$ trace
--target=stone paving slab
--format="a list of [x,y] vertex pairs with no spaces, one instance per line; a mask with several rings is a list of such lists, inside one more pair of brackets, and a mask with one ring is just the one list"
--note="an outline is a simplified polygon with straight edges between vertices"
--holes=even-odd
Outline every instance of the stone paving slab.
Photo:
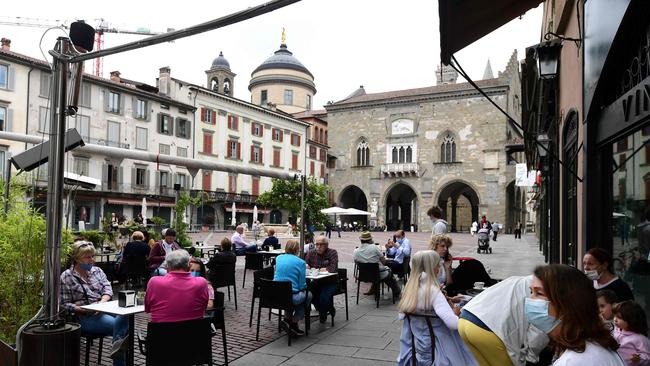
[[325,355],[351,356],[361,349],[360,348],[354,347],[341,346],[325,344],[314,344],[303,351],[305,352],[310,353],[327,354]]
[[[324,355],[309,353],[301,353],[286,361],[281,365],[314,366],[394,366],[395,362],[370,360],[348,357],[340,356]],[[257,364],[261,366],[265,364]]]
[[358,358],[385,361],[390,361],[395,362],[397,358],[398,353],[391,349],[382,350],[374,349],[362,348],[351,357]]
[[334,345],[349,346],[363,348],[370,348],[383,349],[387,346],[390,341],[384,338],[366,337],[362,337],[338,334],[338,333],[322,339],[318,342],[321,344],[327,344]]

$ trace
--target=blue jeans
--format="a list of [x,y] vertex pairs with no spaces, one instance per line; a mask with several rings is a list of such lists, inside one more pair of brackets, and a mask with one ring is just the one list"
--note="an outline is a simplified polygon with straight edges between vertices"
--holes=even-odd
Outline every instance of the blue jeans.
[[247,252],[252,253],[257,252],[257,245],[255,244],[250,244],[252,245],[248,245],[245,247],[236,248],[235,251],[236,255],[240,256],[245,254]]
[[319,286],[319,288],[315,290],[317,291],[317,296],[315,296],[314,307],[321,313],[327,313],[333,305],[333,296],[336,291],[337,285],[335,284],[327,284],[327,285]]
[[297,306],[294,308],[294,312],[292,318],[292,322],[296,322],[303,319],[305,314],[305,306],[310,306],[311,301],[312,297],[311,293],[307,291],[303,291],[293,294],[292,299],[293,304]]
[[[79,321],[83,332],[112,336],[114,342],[127,336],[129,329],[129,324],[128,317],[124,316],[117,316],[106,314],[100,314],[96,315],[87,315],[79,316]],[[122,366],[126,364],[126,353],[124,352],[113,360],[113,366]]]
[[151,271],[151,277],[158,276],[164,276],[167,274],[167,270],[165,268],[159,267]]

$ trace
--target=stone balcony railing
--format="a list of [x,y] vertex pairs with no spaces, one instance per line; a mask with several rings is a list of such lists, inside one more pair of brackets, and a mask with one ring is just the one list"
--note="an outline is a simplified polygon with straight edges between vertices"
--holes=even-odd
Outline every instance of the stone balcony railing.
[[419,163],[401,163],[381,164],[381,174],[385,177],[402,177],[413,176],[417,177],[419,174]]

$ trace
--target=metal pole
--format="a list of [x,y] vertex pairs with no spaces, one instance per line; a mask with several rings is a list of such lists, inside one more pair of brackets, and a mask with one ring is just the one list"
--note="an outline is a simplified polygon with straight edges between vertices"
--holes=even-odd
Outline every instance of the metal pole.
[[12,166],[12,158],[8,159],[6,163],[7,165],[6,170],[5,185],[3,194],[4,198],[4,217],[6,218],[8,214],[9,204],[9,198],[10,182]]
[[305,197],[305,189],[306,177],[304,173],[301,177],[301,215],[300,234],[301,232],[300,239],[300,249],[302,253],[304,253],[305,235],[305,201],[304,203]]
[[[46,219],[46,241],[44,282],[44,306],[47,312],[49,321],[47,326],[56,327],[59,316],[59,294],[60,254],[61,228],[63,208],[62,203],[64,176],[64,159],[65,147],[64,140],[66,123],[67,83],[68,63],[58,57],[54,57],[53,64],[53,85],[56,92],[53,98],[52,109],[50,113],[50,147],[48,165],[49,174],[48,181],[47,202],[48,212]],[[69,50],[71,44],[69,39],[59,37],[54,51],[65,55]]]

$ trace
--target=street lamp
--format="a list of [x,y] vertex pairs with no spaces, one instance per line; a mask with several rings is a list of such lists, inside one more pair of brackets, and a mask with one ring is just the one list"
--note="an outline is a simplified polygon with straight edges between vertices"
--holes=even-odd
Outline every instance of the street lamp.
[[537,136],[538,150],[539,156],[542,158],[546,157],[547,153],[548,153],[551,140],[550,139],[546,133],[542,133]]
[[557,77],[558,73],[558,68],[562,44],[560,39],[554,39],[554,40],[543,42],[537,45],[535,49],[538,63],[538,74],[540,79],[552,79]]

